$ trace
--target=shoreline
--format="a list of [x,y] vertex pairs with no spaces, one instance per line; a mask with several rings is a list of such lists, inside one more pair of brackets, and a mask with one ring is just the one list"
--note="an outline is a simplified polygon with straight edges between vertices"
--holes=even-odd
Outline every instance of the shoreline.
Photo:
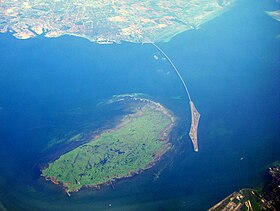
[[51,181],[53,184],[58,185],[63,188],[64,191],[70,198],[71,194],[79,191],[84,188],[89,188],[99,190],[101,189],[101,186],[105,186],[112,185],[112,182],[116,182],[115,181],[133,177],[134,176],[139,174],[151,168],[161,159],[163,155],[171,149],[171,148],[170,144],[166,144],[168,145],[156,154],[155,155],[154,160],[147,165],[144,169],[140,169],[136,171],[132,171],[128,173],[129,174],[123,176],[115,177],[111,180],[101,183],[94,185],[84,185],[82,186],[78,189],[70,191],[66,190],[65,183],[58,181],[56,177],[47,177],[43,176],[46,181]]
[[[49,163],[45,165],[45,167],[41,169],[41,175],[46,181],[50,181],[54,184],[61,186],[68,196],[70,196],[70,193],[77,192],[83,188],[91,188],[99,190],[101,186],[108,185],[112,185],[113,186],[112,182],[123,179],[132,177],[139,174],[144,171],[149,169],[155,165],[162,157],[165,153],[171,149],[171,144],[169,143],[170,139],[169,135],[172,129],[175,126],[176,118],[170,111],[159,103],[153,101],[148,99],[135,97],[131,97],[128,99],[134,101],[138,101],[141,103],[145,103],[144,107],[148,106],[152,109],[159,112],[163,115],[167,116],[170,120],[170,123],[166,127],[162,129],[158,136],[158,140],[162,141],[165,145],[157,152],[153,156],[153,160],[149,163],[142,169],[134,170],[129,172],[125,175],[119,175],[105,182],[93,185],[83,185],[78,188],[79,189],[73,190],[68,191],[65,185],[67,183],[58,181],[56,177],[52,176],[50,177],[42,175],[42,171],[49,166]],[[89,140],[84,142],[83,144],[87,143],[92,142],[99,139],[104,134],[113,132],[119,129],[128,124],[136,117],[141,117],[145,113],[140,109],[135,112],[131,114],[126,114],[115,127],[101,131],[98,131],[99,133],[94,132],[89,135]],[[67,152],[62,154],[56,159],[58,159]]]

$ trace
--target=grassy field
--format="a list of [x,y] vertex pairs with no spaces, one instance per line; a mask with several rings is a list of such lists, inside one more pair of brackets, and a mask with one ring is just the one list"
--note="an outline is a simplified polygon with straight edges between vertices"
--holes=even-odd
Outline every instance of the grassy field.
[[82,145],[63,155],[58,159],[48,165],[48,167],[42,170],[42,176],[53,181],[55,183],[59,183],[63,184],[65,191],[70,192],[77,191],[84,186],[90,186],[94,187],[111,182],[118,178],[127,177],[139,172],[148,168],[168,149],[169,145],[166,141],[168,133],[169,127],[174,121],[169,113],[164,113],[163,107],[158,108],[155,104],[147,103],[146,105],[138,109],[136,113],[127,115],[117,127],[111,130],[104,132],[94,139]]

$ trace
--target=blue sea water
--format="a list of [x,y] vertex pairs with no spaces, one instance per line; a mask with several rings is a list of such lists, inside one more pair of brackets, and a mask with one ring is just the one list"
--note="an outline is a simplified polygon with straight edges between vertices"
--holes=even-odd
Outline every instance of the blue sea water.
[[[52,139],[74,134],[89,128],[97,128],[108,122],[118,111],[113,109],[109,110],[96,107],[99,102],[114,95],[139,92],[148,94],[174,112],[180,122],[176,132],[178,136],[186,133],[191,119],[186,95],[180,82],[170,66],[153,46],[127,43],[119,45],[98,45],[81,38],[67,36],[51,39],[41,37],[24,41],[13,38],[11,34],[0,34],[0,154],[0,202],[10,210],[144,210],[205,210],[232,192],[244,187],[254,187],[262,183],[267,165],[272,162],[280,159],[280,128],[279,123],[280,109],[280,39],[275,37],[280,34],[279,23],[263,12],[276,9],[280,6],[272,1],[238,1],[233,8],[221,16],[205,24],[198,30],[188,31],[177,36],[168,43],[159,44],[168,54],[181,72],[186,81],[196,105],[201,114],[201,123],[199,127],[199,153],[194,153],[189,139],[185,135],[182,140],[174,139],[175,149],[152,169],[134,177],[116,182],[114,191],[109,187],[103,187],[100,191],[85,189],[69,197],[58,187],[46,182],[39,176],[38,165],[46,154],[44,150]],[[159,179],[154,180],[155,169],[162,170]],[[174,100],[175,96],[183,96],[183,100]],[[154,55],[158,56],[160,60],[154,60]]]

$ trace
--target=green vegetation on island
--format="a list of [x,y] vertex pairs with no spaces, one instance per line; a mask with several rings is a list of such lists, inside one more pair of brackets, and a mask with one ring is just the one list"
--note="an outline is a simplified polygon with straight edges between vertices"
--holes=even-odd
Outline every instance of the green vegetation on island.
[[115,128],[103,132],[90,140],[86,143],[62,155],[56,160],[48,164],[46,168],[42,169],[42,176],[56,184],[62,184],[67,193],[77,191],[82,187],[94,187],[98,188],[103,184],[110,184],[116,179],[129,177],[151,167],[170,147],[168,140],[169,133],[174,125],[175,120],[171,113],[160,104],[147,99],[133,98],[134,101],[138,102],[133,114],[127,114]]

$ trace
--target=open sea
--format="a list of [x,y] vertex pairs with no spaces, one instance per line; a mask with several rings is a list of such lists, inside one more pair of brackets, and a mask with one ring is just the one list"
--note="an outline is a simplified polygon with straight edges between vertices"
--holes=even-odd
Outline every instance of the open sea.
[[[42,37],[26,40],[18,40],[10,34],[0,34],[0,205],[0,209],[17,210],[205,210],[233,192],[245,187],[254,188],[263,183],[266,176],[267,165],[280,159],[280,39],[276,37],[280,32],[280,23],[268,16],[264,11],[280,9],[278,4],[271,0],[248,0],[237,2],[232,8],[222,15],[202,25],[200,29],[185,32],[177,36],[167,43],[158,44],[169,56],[181,72],[190,90],[194,102],[201,115],[201,121],[199,127],[199,153],[193,152],[192,144],[187,136],[191,116],[186,94],[180,81],[170,65],[152,45],[126,43],[110,45],[99,45],[78,37],[66,36],[51,39]],[[157,165],[135,177],[118,181],[114,184],[115,190],[108,186],[100,190],[84,189],[68,197],[61,188],[46,181],[40,177],[39,166],[58,151],[47,150],[48,144],[56,138],[60,139],[87,130],[94,130],[110,123],[110,119],[121,112],[113,107],[109,109],[96,106],[99,102],[112,96],[127,93],[145,93],[171,110],[178,118],[178,124],[173,134],[174,149],[165,155]],[[154,176],[156,172],[161,172],[157,180]]]

